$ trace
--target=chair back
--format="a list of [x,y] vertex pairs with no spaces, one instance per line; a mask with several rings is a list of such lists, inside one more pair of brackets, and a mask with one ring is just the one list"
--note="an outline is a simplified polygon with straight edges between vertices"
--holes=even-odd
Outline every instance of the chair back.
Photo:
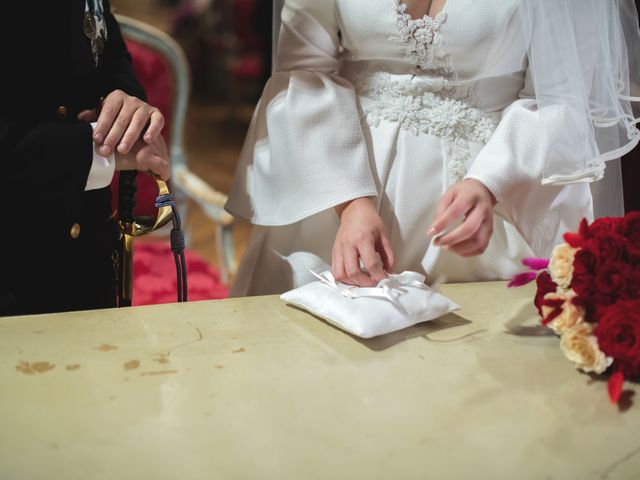
[[[218,261],[223,281],[227,282],[236,269],[232,235],[233,217],[224,210],[227,196],[217,191],[188,169],[183,143],[183,137],[190,87],[190,71],[186,57],[181,47],[167,34],[142,22],[116,14],[124,39],[133,58],[133,68],[148,96],[149,103],[159,108],[166,118],[167,126],[165,127],[172,164],[172,178],[171,189],[181,218],[187,246],[190,242],[189,218],[187,210],[191,200],[200,207],[207,217],[214,222],[216,234],[215,238]],[[155,216],[155,203],[156,189],[147,175],[138,175],[135,216]]]

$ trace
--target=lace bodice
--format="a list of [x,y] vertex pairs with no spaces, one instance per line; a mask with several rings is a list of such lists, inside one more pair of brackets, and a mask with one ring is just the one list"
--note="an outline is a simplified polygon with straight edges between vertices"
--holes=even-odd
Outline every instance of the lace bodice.
[[[359,0],[335,0],[342,34],[343,60],[340,74],[350,81],[361,98],[361,112],[370,124],[377,126],[382,121],[392,122],[415,134],[423,133],[440,137],[445,143],[449,158],[448,181],[452,184],[462,179],[467,171],[470,158],[468,142],[485,144],[493,133],[496,123],[490,112],[499,109],[498,105],[515,99],[522,83],[506,84],[497,91],[477,93],[483,86],[473,80],[474,72],[483,68],[482,57],[500,39],[491,33],[504,27],[514,13],[517,2],[513,0],[485,0],[481,2],[465,2],[465,15],[459,14],[460,0],[448,0],[443,10],[433,18],[429,16],[415,19],[406,13],[407,6],[400,0],[384,0],[372,3]],[[366,33],[362,31],[363,16],[369,18],[371,28]],[[477,15],[468,15],[469,4],[479,11]],[[490,15],[484,10],[493,8]]]
[[407,5],[399,0],[394,0],[394,7],[396,15],[396,26],[399,34],[391,36],[389,40],[399,40],[405,49],[405,57],[408,61],[416,66],[416,71],[425,70],[435,75],[448,77],[453,74],[450,58],[441,48],[443,42],[440,30],[447,18],[447,13],[443,11],[433,18],[427,15],[418,19],[414,19],[406,13]]
[[[505,78],[505,84],[497,88],[494,80],[489,90],[473,80],[482,76],[483,69],[494,61],[490,56],[505,43],[506,25],[513,20],[519,0],[485,0],[481,2],[461,0],[448,0],[440,13],[433,18],[426,16],[414,20],[406,11],[406,5],[400,0],[381,0],[374,2],[366,0],[334,0],[341,44],[341,74],[355,84],[357,92],[370,98],[387,99],[403,96],[405,102],[412,101],[413,107],[428,107],[445,99],[452,99],[484,111],[499,110],[516,98],[522,79],[512,82]],[[448,101],[449,106],[459,103]],[[438,97],[433,100],[429,92]],[[409,122],[415,127],[418,122]]]
[[444,73],[452,68],[459,77],[469,77],[483,69],[488,59],[504,41],[502,33],[506,31],[505,27],[513,18],[520,0],[448,0],[442,11],[434,19],[428,16],[418,19],[412,19],[401,0],[334,0],[344,60],[351,62],[375,62],[390,63],[395,73],[415,72],[417,66],[423,74]]

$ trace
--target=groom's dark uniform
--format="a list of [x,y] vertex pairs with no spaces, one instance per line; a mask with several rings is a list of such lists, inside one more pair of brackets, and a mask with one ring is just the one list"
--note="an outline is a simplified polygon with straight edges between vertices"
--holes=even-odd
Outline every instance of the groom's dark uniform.
[[116,239],[108,188],[84,192],[93,156],[92,127],[75,119],[80,111],[97,107],[101,99],[117,88],[144,100],[144,92],[134,76],[130,59],[108,1],[103,2],[108,37],[96,64],[86,26],[85,0],[8,2],[0,8],[0,156],[2,213],[0,217],[0,315],[73,310],[114,306],[116,295],[112,254]]

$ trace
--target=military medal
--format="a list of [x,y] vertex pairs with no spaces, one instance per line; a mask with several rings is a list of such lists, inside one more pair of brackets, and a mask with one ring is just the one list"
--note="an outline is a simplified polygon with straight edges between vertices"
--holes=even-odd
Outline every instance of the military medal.
[[104,49],[107,38],[107,30],[102,2],[102,0],[86,0],[85,7],[85,13],[83,23],[84,33],[90,41],[93,59],[96,66],[98,66],[100,56]]
[[84,18],[84,32],[87,37],[92,40],[96,37],[96,22],[95,18],[91,12],[86,12]]

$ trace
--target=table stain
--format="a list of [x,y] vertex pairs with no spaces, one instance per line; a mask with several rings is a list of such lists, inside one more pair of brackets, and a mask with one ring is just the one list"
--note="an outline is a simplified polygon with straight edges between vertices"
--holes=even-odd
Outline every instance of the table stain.
[[200,329],[199,328],[195,328],[195,330],[197,334],[197,338],[195,338],[189,341],[172,347],[163,351],[163,352],[159,353],[159,355],[166,354],[164,355],[169,355],[171,351],[185,347],[198,342],[202,341],[204,337]]
[[124,369],[127,370],[137,369],[140,365],[140,361],[135,359],[127,362],[123,364]]
[[215,368],[218,369],[223,369],[224,367],[224,365],[215,365]]
[[16,365],[16,371],[20,372],[24,374],[29,375],[41,374],[54,369],[55,365],[48,362],[37,362],[31,363],[22,361]]
[[40,330],[35,330],[34,329],[33,334],[41,334],[45,333],[44,331]]
[[151,376],[162,375],[175,374],[179,372],[176,370],[165,370],[163,371],[158,371],[142,372],[141,375],[144,376]]
[[240,348],[235,350],[232,350],[232,353],[242,353],[246,352],[246,349],[243,347]]
[[162,353],[164,354],[159,354],[154,357],[153,360],[154,361],[160,364],[166,364],[170,363],[169,357],[169,353]]
[[119,347],[112,345],[106,344],[102,344],[102,345],[94,347],[96,349],[103,352],[107,352],[110,351],[115,350]]
[[66,365],[66,367],[65,367],[67,371],[74,371],[78,370],[81,366],[80,364],[69,364],[71,365]]

